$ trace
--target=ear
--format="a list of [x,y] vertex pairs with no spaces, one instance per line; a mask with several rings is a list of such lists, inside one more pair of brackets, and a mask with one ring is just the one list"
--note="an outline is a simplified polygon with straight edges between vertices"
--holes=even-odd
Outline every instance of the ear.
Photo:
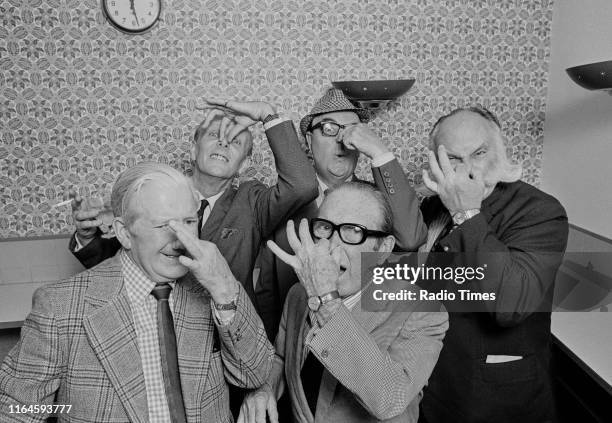
[[389,253],[384,255],[386,259],[390,254],[392,252],[395,245],[395,237],[392,235],[387,235],[387,236],[381,239],[380,244],[378,250],[378,252],[383,253]]
[[124,221],[122,217],[118,217],[113,220],[113,229],[116,237],[124,248],[127,250],[131,250],[131,234],[126,226]]

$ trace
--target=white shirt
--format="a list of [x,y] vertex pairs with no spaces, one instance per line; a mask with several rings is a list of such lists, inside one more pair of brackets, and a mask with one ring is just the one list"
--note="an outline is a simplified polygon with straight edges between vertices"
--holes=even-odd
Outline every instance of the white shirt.
[[210,215],[213,208],[217,200],[222,196],[225,191],[225,190],[222,191],[212,196],[207,198],[203,196],[200,192],[196,190],[200,202],[203,200],[207,200],[209,205],[205,208],[202,219],[201,228],[199,229],[202,229],[205,223]]

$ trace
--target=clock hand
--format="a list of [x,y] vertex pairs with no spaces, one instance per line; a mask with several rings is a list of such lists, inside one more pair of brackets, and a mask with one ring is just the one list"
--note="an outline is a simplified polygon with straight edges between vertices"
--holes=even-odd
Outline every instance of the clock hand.
[[138,18],[136,13],[134,4],[134,0],[130,0],[130,7],[135,17],[137,25],[139,25],[139,23]]

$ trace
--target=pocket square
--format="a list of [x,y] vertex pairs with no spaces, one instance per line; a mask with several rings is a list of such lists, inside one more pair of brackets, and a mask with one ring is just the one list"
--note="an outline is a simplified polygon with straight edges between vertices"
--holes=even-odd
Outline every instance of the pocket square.
[[503,355],[487,355],[486,359],[486,363],[489,364],[496,364],[503,363],[520,360],[524,357],[523,356]]

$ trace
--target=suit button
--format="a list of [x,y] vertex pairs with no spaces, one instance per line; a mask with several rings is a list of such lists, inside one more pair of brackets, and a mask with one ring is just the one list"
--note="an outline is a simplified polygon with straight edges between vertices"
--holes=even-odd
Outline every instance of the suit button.
[[390,188],[389,191],[390,194],[394,194],[395,192],[394,188]]
[[446,253],[449,249],[449,247],[448,246],[444,246],[443,249]]
[[389,172],[388,171],[384,171],[383,174],[385,177],[389,177]]
[[327,349],[323,349],[321,353],[321,357],[325,359],[326,358],[329,356],[329,351]]

